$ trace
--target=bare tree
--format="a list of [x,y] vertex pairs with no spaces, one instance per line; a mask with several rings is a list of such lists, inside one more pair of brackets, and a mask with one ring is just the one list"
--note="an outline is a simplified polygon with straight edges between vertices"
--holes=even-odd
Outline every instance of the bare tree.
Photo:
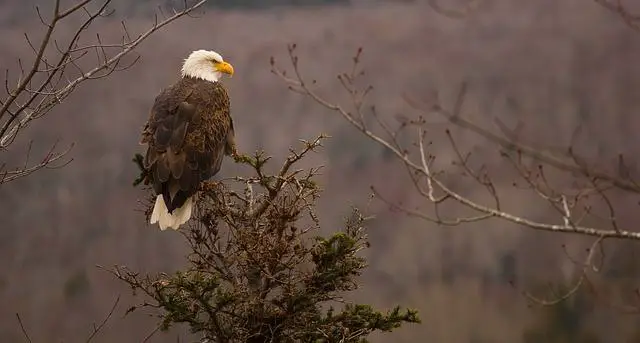
[[[114,13],[109,7],[112,0],[82,0],[65,8],[59,0],[54,0],[52,12],[48,16],[36,6],[36,12],[43,26],[44,31],[40,41],[35,41],[25,32],[26,43],[31,48],[33,55],[29,62],[22,59],[18,60],[16,70],[5,70],[4,95],[0,95],[0,153],[6,154],[10,146],[33,121],[44,117],[86,81],[108,77],[112,73],[125,70],[138,61],[139,56],[131,56],[139,44],[164,27],[180,17],[189,16],[207,1],[200,0],[191,4],[185,0],[183,7],[167,15],[161,12],[156,18],[155,23],[145,31],[137,35],[132,35],[122,21],[123,34],[121,40],[114,42],[105,42],[98,33],[93,40],[86,37],[89,29],[93,27],[102,19]],[[61,150],[55,143],[45,155],[34,162],[30,161],[31,144],[25,155],[25,161],[18,166],[8,166],[6,161],[0,160],[0,185],[7,182],[23,177],[43,168],[55,168],[70,162],[68,154],[72,146]],[[79,21],[69,36],[61,34],[61,30],[68,31],[68,26]]]

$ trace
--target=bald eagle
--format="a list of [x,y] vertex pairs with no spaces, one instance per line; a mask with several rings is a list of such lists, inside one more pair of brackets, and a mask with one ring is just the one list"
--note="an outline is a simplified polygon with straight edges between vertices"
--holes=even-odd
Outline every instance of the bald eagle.
[[233,123],[230,114],[230,103],[227,91],[219,80],[223,74],[233,75],[234,71],[232,65],[224,61],[221,55],[212,51],[198,50],[191,53],[184,61],[180,79],[168,88],[162,90],[156,98],[150,112],[149,118],[143,129],[141,143],[147,146],[144,164],[148,180],[157,196],[150,219],[151,224],[157,223],[162,231],[168,228],[176,229],[190,219],[196,191],[201,183],[218,173],[224,156],[236,154]]

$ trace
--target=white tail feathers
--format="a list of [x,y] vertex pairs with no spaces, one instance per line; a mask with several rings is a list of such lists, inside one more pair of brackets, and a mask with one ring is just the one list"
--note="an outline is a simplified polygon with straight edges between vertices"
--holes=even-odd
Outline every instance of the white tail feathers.
[[190,219],[194,200],[193,197],[189,197],[181,207],[175,209],[171,215],[169,212],[162,195],[158,195],[151,215],[150,224],[158,223],[161,230],[166,230],[167,228],[171,228],[177,230],[179,226],[185,223]]

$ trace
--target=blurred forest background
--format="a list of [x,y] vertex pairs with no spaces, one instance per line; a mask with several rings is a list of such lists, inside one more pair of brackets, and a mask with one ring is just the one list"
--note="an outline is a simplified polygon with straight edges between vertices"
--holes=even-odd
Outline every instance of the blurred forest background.
[[[138,172],[130,158],[142,150],[137,141],[156,93],[177,78],[182,60],[194,49],[216,49],[235,66],[236,76],[224,81],[230,92],[239,150],[248,153],[260,148],[282,160],[290,147],[323,131],[333,137],[313,162],[327,166],[321,179],[325,191],[318,211],[327,231],[337,228],[354,204],[377,216],[369,228],[372,246],[367,252],[370,265],[354,298],[382,307],[400,304],[418,309],[424,324],[407,326],[388,336],[376,336],[374,341],[419,342],[640,342],[640,314],[623,309],[639,303],[640,255],[634,242],[606,242],[605,267],[598,280],[568,301],[551,308],[531,306],[521,290],[544,296],[551,281],[556,287],[571,279],[576,267],[566,253],[585,249],[579,237],[536,232],[495,220],[455,227],[438,227],[388,210],[379,200],[370,201],[370,185],[374,185],[396,202],[414,203],[413,186],[403,167],[335,114],[290,91],[270,70],[269,58],[287,59],[286,43],[297,43],[303,72],[317,80],[321,93],[339,101],[347,99],[335,76],[348,69],[356,49],[363,46],[367,80],[376,88],[370,100],[389,118],[411,112],[401,94],[419,96],[437,88],[446,100],[465,80],[472,84],[466,107],[469,116],[491,125],[491,118],[523,119],[528,140],[564,147],[577,126],[582,128],[578,149],[603,166],[613,164],[618,152],[630,157],[639,155],[640,105],[640,33],[629,29],[619,18],[593,2],[581,0],[480,0],[480,6],[468,17],[456,20],[437,13],[424,1],[274,0],[214,1],[198,19],[181,19],[140,45],[141,60],[130,70],[84,85],[42,121],[36,121],[11,149],[8,162],[21,162],[29,139],[35,139],[33,157],[59,139],[62,144],[75,143],[72,163],[59,170],[46,170],[0,187],[0,342],[16,342],[24,340],[14,313],[19,313],[34,342],[83,341],[108,311],[118,295],[122,295],[121,305],[97,342],[140,342],[154,327],[153,319],[140,313],[122,317],[132,298],[126,286],[95,266],[128,265],[134,270],[171,271],[182,265],[188,248],[178,232],[161,232],[145,223],[138,200],[145,194],[130,185]],[[43,29],[32,5],[51,6],[46,0],[0,2],[0,67],[16,70],[18,58],[33,58],[23,34],[37,35]],[[558,220],[556,215],[530,197],[509,193],[510,177],[493,144],[471,133],[459,131],[458,143],[491,166],[499,185],[505,185],[504,202],[537,219]],[[122,19],[134,33],[150,25],[156,5],[171,6],[172,2],[116,0],[114,16],[96,25],[103,37],[118,38]],[[629,226],[637,221],[637,201],[628,196],[618,212],[619,223]],[[154,335],[152,342],[175,342],[179,332]],[[223,177],[243,173],[228,159],[223,167]],[[457,185],[470,197],[481,188],[471,183]],[[451,154],[447,141],[442,143],[441,159]],[[446,122],[433,123],[433,131],[444,130]]]

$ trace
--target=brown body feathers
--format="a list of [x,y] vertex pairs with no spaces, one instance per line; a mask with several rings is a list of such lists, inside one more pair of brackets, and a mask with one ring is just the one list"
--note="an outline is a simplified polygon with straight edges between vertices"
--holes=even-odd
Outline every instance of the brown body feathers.
[[220,170],[223,157],[235,153],[234,132],[232,119],[230,115],[230,104],[228,94],[220,82],[213,82],[191,77],[184,77],[170,87],[162,91],[156,98],[148,121],[143,129],[141,144],[148,144],[144,165],[147,171],[155,193],[162,196],[169,212],[181,207],[189,197],[196,192],[201,182],[215,175]]

